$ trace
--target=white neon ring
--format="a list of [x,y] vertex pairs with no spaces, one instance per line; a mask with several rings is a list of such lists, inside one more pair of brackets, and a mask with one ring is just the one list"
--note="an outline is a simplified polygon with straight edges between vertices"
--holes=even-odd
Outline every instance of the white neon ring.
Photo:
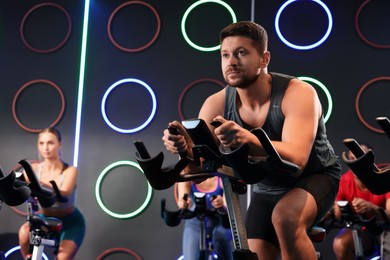
[[313,44],[309,45],[297,45],[290,42],[283,36],[280,30],[279,25],[279,21],[281,14],[286,7],[290,4],[299,0],[288,0],[280,7],[277,13],[275,20],[275,27],[277,34],[282,41],[288,46],[295,49],[302,50],[306,50],[314,48],[318,46],[324,42],[328,37],[329,36],[332,29],[333,23],[332,17],[331,13],[329,9],[322,1],[318,0],[311,0],[322,6],[326,13],[328,18],[328,27],[326,32],[322,38],[317,42]]
[[[155,115],[157,106],[157,103],[155,95],[151,87],[144,82],[140,80],[132,78],[127,78],[129,79],[123,79],[118,81],[109,87],[105,93],[103,97],[101,105],[101,109],[102,115],[106,123],[114,130],[121,133],[134,133],[139,131],[146,127],[148,125]],[[127,82],[132,82],[137,83],[141,85],[147,89],[152,99],[153,105],[152,110],[148,118],[144,123],[139,126],[134,128],[126,129],[120,128],[111,123],[106,114],[105,107],[107,98],[112,90],[119,85],[123,83],[129,83]]]
[[[5,253],[5,258],[6,258],[13,253],[18,250],[20,250],[20,246],[16,246],[12,248]],[[49,260],[49,259],[44,252],[43,255],[42,255],[45,260]]]

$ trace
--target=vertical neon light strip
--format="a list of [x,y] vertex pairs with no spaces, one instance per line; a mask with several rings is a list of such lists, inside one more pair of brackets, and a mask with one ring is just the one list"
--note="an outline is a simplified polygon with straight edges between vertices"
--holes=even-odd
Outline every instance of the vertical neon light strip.
[[255,20],[255,0],[252,0],[251,3],[251,21],[254,22]]
[[85,0],[84,18],[83,23],[82,45],[81,49],[80,68],[79,75],[78,96],[77,105],[77,111],[76,120],[75,135],[74,152],[73,165],[77,167],[78,163],[79,147],[80,135],[81,117],[82,113],[83,91],[84,86],[85,66],[86,55],[87,41],[88,28],[89,12],[89,6],[90,0]]

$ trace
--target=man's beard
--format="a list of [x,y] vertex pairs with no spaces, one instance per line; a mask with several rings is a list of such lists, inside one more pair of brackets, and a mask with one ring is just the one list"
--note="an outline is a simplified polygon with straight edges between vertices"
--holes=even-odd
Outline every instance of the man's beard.
[[228,77],[225,77],[225,82],[229,85],[233,87],[238,88],[244,89],[253,84],[257,80],[259,75],[250,76],[246,75],[245,75],[241,77],[233,80],[229,80]]

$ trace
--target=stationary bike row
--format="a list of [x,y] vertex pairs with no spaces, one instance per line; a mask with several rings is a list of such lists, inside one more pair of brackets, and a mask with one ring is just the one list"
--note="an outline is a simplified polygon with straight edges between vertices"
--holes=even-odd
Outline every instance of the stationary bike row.
[[[260,128],[254,129],[251,132],[258,138],[267,154],[266,158],[248,159],[249,152],[249,148],[247,144],[242,145],[236,149],[230,150],[216,144],[215,140],[206,123],[201,119],[182,120],[182,123],[192,140],[194,145],[192,148],[194,158],[190,159],[186,155],[180,154],[180,160],[174,166],[162,167],[164,159],[163,152],[152,158],[141,140],[133,142],[137,150],[135,156],[145,175],[152,187],[157,190],[162,190],[170,188],[177,182],[184,182],[199,179],[203,179],[218,175],[222,179],[230,226],[232,233],[234,248],[233,255],[233,259],[238,260],[254,260],[258,259],[256,254],[250,251],[248,244],[239,202],[238,195],[246,193],[246,184],[253,184],[262,180],[270,169],[275,169],[297,177],[299,170],[298,166],[281,158],[274,147],[264,130]],[[182,170],[191,162],[200,165],[201,158],[203,159],[202,164],[203,169],[198,172],[182,174]],[[317,227],[314,231],[315,236],[319,236],[325,237],[325,230]],[[212,125],[217,126],[218,122],[212,122]]]
[[[166,224],[171,227],[178,226],[181,222],[181,220],[186,219],[197,218],[200,224],[199,255],[199,260],[209,260],[213,259],[213,243],[212,230],[207,229],[207,220],[211,218],[214,222],[218,222],[225,228],[230,228],[227,212],[221,210],[215,209],[211,209],[207,208],[206,197],[206,193],[196,192],[194,194],[194,201],[195,207],[193,210],[187,209],[181,209],[174,211],[170,211],[166,209],[166,205],[165,199],[161,199],[161,216]],[[188,197],[188,194],[185,194],[183,198],[186,201]]]
[[42,217],[33,213],[38,208],[38,202],[43,207],[49,207],[57,201],[66,202],[68,198],[62,197],[57,185],[54,181],[51,180],[52,188],[41,186],[33,170],[29,161],[24,159],[25,160],[18,161],[25,171],[29,179],[29,183],[17,179],[14,170],[6,176],[0,167],[0,204],[3,202],[10,206],[17,206],[22,204],[27,201],[27,221],[29,222],[30,230],[30,246],[29,250],[31,255],[31,260],[41,260],[45,246],[54,247],[55,249],[55,255],[59,244],[59,237],[62,227],[62,223],[59,219],[51,217]]

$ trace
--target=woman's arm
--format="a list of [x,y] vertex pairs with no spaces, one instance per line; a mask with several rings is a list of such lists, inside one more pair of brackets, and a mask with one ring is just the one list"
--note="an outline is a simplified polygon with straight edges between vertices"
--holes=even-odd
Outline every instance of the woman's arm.
[[[191,188],[191,182],[179,182],[178,184],[177,182],[178,192],[178,199],[177,204],[180,209],[186,209],[190,207],[191,200],[189,194],[190,196]],[[187,199],[184,199],[184,195],[187,194],[188,194]]]

